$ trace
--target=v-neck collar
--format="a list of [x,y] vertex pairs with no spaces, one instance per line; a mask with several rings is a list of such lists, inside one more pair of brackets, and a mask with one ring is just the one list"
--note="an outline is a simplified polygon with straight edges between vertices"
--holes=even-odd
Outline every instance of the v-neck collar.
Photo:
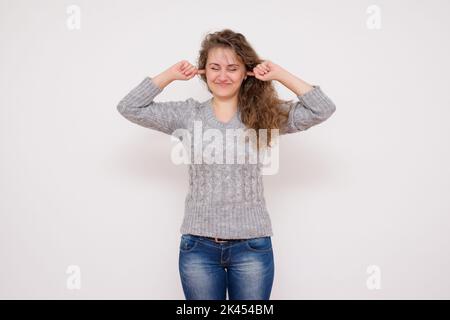
[[232,118],[227,122],[223,122],[218,120],[215,114],[214,109],[212,102],[212,98],[211,98],[205,102],[206,110],[206,112],[208,119],[221,128],[228,127],[232,126],[239,122],[240,117],[239,112],[239,107],[238,109],[234,114]]

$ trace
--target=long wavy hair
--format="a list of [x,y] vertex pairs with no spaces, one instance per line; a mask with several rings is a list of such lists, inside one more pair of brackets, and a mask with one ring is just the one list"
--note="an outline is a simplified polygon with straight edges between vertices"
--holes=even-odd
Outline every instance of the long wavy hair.
[[[292,100],[286,101],[279,98],[272,81],[262,81],[253,76],[243,80],[238,95],[239,112],[242,120],[246,127],[255,129],[257,137],[257,150],[261,148],[259,138],[260,134],[259,129],[267,129],[267,143],[265,147],[271,147],[272,139],[272,129],[279,129],[284,126],[288,118],[289,109],[279,108],[283,104],[291,104]],[[213,33],[207,34],[202,41],[197,62],[198,69],[205,69],[209,50],[219,47],[232,49],[241,60],[245,66],[246,70],[253,72],[253,68],[264,61],[258,55],[248,42],[243,34],[235,32],[227,28]],[[207,84],[206,74],[199,75],[203,81]],[[212,93],[209,87],[208,91]]]

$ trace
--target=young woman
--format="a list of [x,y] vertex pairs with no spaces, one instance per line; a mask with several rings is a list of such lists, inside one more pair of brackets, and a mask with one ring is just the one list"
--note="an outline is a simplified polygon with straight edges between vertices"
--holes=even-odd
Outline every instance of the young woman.
[[[147,77],[118,103],[117,109],[127,119],[139,125],[171,135],[178,129],[182,129],[194,136],[200,129],[202,140],[187,145],[195,159],[189,163],[189,191],[185,200],[185,211],[182,225],[179,252],[179,269],[182,286],[186,299],[226,299],[227,292],[230,300],[269,300],[274,277],[274,258],[271,239],[273,235],[271,222],[266,206],[261,171],[262,163],[236,163],[235,140],[226,139],[229,130],[237,130],[242,133],[253,129],[256,134],[256,151],[272,147],[274,133],[287,134],[305,130],[324,121],[334,113],[336,106],[319,86],[309,84],[270,60],[261,60],[244,36],[228,29],[206,35],[202,42],[196,67],[184,59],[154,77]],[[191,98],[181,101],[155,102],[154,98],[168,85],[175,80],[190,80],[198,74],[213,97],[203,102]],[[298,102],[285,101],[278,98],[272,81],[278,81],[296,94]],[[204,143],[205,136],[215,137],[215,161],[203,161],[212,149]],[[245,161],[249,159],[250,150],[255,150],[255,145],[243,140]],[[267,130],[265,143],[260,143],[263,130]]]

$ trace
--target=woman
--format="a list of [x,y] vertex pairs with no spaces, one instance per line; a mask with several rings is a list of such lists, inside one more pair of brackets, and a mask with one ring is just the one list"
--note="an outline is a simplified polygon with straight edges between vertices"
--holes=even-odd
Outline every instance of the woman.
[[[274,260],[271,239],[273,235],[271,221],[265,203],[261,171],[262,163],[236,163],[235,142],[224,141],[220,138],[229,136],[227,130],[256,131],[256,150],[260,151],[272,147],[275,133],[288,134],[305,130],[326,120],[335,110],[335,105],[322,91],[319,86],[310,85],[269,60],[261,60],[244,36],[229,29],[206,35],[202,42],[196,67],[184,59],[153,78],[147,77],[121,100],[117,107],[119,112],[127,119],[142,126],[172,135],[177,130],[184,130],[191,134],[199,130],[203,133],[202,140],[188,145],[188,149],[195,154],[189,165],[189,191],[186,197],[179,252],[179,267],[181,282],[186,299],[226,299],[227,292],[230,300],[269,300],[274,277]],[[175,80],[189,80],[198,74],[213,97],[203,102],[191,98],[181,101],[155,102],[154,98],[169,84]],[[285,101],[278,98],[272,80],[279,82],[294,92],[298,98],[297,102]],[[210,145],[204,147],[205,132],[215,138],[215,162],[202,161],[211,151]],[[244,156],[247,161],[254,145],[238,139],[246,147]],[[265,142],[261,143],[261,134],[267,129]],[[221,155],[219,151],[225,151],[227,155]]]

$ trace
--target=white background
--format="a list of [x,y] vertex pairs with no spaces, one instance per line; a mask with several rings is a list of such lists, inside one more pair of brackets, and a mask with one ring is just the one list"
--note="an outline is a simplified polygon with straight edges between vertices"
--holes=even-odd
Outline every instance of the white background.
[[[116,110],[119,100],[148,75],[153,77],[183,58],[195,64],[201,40],[208,33],[227,28],[243,33],[261,57],[273,61],[308,82],[319,85],[338,107],[329,120],[304,132],[281,137],[279,174],[265,177],[265,194],[274,229],[275,279],[271,299],[409,299],[450,298],[450,246],[449,223],[450,164],[449,31],[449,1],[364,1],[356,0],[334,1],[112,1],[0,1],[1,109],[0,122],[0,299],[184,299],[178,272],[178,247],[188,178],[186,165],[176,166],[169,160],[173,143],[168,135],[140,127],[124,119]],[[210,97],[204,84],[196,77],[187,82],[178,81],[165,88],[155,101],[183,100],[189,97],[202,101]],[[81,30],[71,30],[66,26],[68,5],[78,5],[81,10]],[[68,265],[81,267],[81,290],[69,290],[66,285]],[[371,264],[381,269],[381,289],[371,291],[366,284]],[[365,12],[371,4],[381,8],[381,29],[368,29],[367,22],[372,14]],[[295,99],[295,94],[277,83],[280,98]]]

